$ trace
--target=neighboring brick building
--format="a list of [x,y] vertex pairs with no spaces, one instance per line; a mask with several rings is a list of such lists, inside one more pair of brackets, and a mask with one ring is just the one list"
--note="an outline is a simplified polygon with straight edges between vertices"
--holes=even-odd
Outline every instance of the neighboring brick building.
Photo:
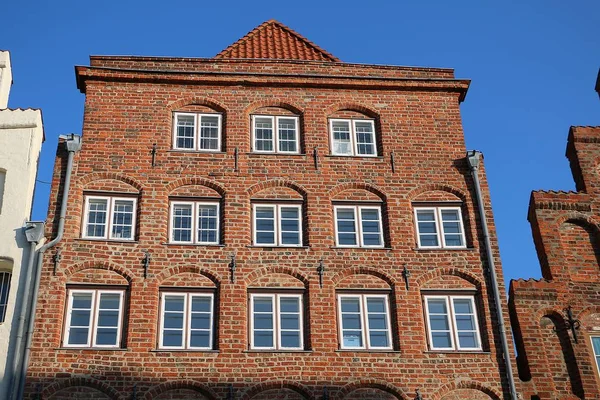
[[[599,367],[600,363],[600,276],[599,272],[600,252],[599,232],[600,216],[600,179],[598,175],[600,155],[600,127],[570,127],[566,155],[569,160],[577,192],[536,191],[532,193],[529,208],[529,218],[542,271],[543,278],[539,280],[521,280],[511,281],[509,306],[518,354],[519,375],[523,381],[523,393],[527,399],[600,399]],[[600,95],[600,74],[595,88]]]
[[[498,399],[509,397],[491,288],[486,275],[486,254],[472,178],[467,161],[459,107],[470,81],[455,78],[452,70],[344,63],[278,22],[269,20],[212,59],[91,56],[91,66],[76,67],[78,89],[86,94],[82,149],[75,157],[64,239],[47,255],[44,264],[27,390],[28,395],[49,399],[175,399],[413,399],[417,388],[425,400]],[[51,195],[47,236],[54,238],[66,156],[62,145],[58,150]],[[496,265],[499,261],[487,183],[483,174],[482,185]],[[500,291],[505,291],[499,268]]]

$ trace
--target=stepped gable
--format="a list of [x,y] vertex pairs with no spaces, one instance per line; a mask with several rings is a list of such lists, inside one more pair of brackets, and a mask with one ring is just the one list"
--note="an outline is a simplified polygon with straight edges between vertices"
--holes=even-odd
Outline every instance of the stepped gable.
[[318,46],[283,24],[275,20],[269,20],[258,26],[236,42],[225,49],[214,57],[218,59],[229,59],[233,58],[240,59],[256,58],[257,59],[278,59],[312,61],[320,61],[341,62],[338,58],[322,49]]

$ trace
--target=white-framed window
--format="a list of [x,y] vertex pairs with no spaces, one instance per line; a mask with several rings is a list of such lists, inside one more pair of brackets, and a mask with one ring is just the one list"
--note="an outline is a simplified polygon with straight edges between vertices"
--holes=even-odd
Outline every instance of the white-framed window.
[[222,118],[221,114],[206,114],[198,113],[174,112],[173,144],[173,148],[179,150],[189,150],[209,152],[216,152],[221,151],[222,131]]
[[479,327],[475,302],[473,296],[457,295],[427,295],[424,298],[428,332],[428,337],[429,345],[431,350],[481,350],[481,343]]
[[262,153],[283,153],[298,154],[300,151],[299,138],[299,118],[295,116],[280,116],[258,115],[252,115],[252,146],[253,152]]
[[4,323],[8,306],[8,299],[10,291],[10,286],[12,274],[10,271],[0,271],[0,323]]
[[258,246],[288,246],[293,247],[298,246],[302,246],[302,206],[298,204],[253,204],[253,245]]
[[331,154],[342,156],[357,156],[372,157],[377,156],[377,151],[375,129],[375,125],[373,120],[357,119],[329,119],[330,127]]
[[95,239],[134,240],[135,236],[136,212],[137,199],[126,197],[96,196],[89,195],[85,197],[85,210],[82,234],[82,238]]
[[179,243],[202,244],[207,245],[220,243],[220,207],[219,202],[193,201],[171,201],[170,212],[170,243]]
[[304,349],[303,336],[303,307],[302,294],[262,293],[251,293],[250,298],[250,348],[263,350],[300,350]]
[[336,246],[341,247],[383,247],[384,243],[383,228],[381,210],[381,206],[372,206],[334,205],[336,240]]
[[595,361],[595,364],[597,368],[598,373],[600,374],[600,336],[591,336],[590,340],[592,345],[593,353]]
[[159,338],[158,347],[162,349],[177,349],[208,350],[213,349],[214,325],[214,293],[186,292],[161,292],[161,304]]
[[67,310],[63,347],[84,347],[117,348],[121,347],[121,335],[123,319],[124,290],[96,289],[69,289],[68,294]]
[[441,206],[439,207],[414,207],[417,235],[419,248],[466,248],[466,243],[462,216],[461,207],[449,207]]
[[389,305],[389,296],[386,294],[338,294],[339,332],[341,349],[392,349],[391,327]]

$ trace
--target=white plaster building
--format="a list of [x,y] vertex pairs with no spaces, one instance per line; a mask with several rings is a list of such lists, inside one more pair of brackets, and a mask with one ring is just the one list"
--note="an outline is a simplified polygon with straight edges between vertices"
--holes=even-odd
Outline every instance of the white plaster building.
[[[25,222],[30,220],[40,151],[44,136],[41,111],[33,109],[8,109],[8,99],[12,81],[12,76],[9,51],[0,51],[0,378],[5,377],[7,362],[13,355],[9,353],[9,341],[14,339],[16,322],[18,318],[15,314],[23,294],[19,288],[24,283],[20,272],[27,267],[30,246],[25,237],[23,227]],[[7,379],[0,379],[0,398],[9,384]]]

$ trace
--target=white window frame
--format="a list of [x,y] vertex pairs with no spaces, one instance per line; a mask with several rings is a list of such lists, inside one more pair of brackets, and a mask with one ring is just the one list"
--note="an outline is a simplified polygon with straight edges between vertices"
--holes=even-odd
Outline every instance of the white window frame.
[[[336,247],[351,248],[363,247],[366,248],[383,248],[385,245],[384,239],[382,214],[380,205],[343,205],[334,205],[334,223]],[[356,231],[355,230],[356,245],[344,245],[340,244],[338,228],[338,217],[337,210],[341,208],[344,209],[354,209],[354,216]],[[377,210],[380,229],[380,245],[365,245],[362,229],[362,210]]]
[[[272,154],[276,153],[287,154],[300,154],[299,129],[299,116],[290,116],[282,115],[278,116],[272,115],[263,115],[257,114],[252,116],[252,152],[257,153]],[[273,147],[273,151],[259,150],[256,149],[256,126],[255,122],[256,118],[267,118],[272,121],[273,131],[273,137],[272,141]],[[284,151],[279,149],[279,119],[294,119],[296,128],[295,133],[296,151]]]
[[[0,325],[5,322],[6,314],[8,314],[9,299],[10,293],[11,284],[12,276],[12,270],[0,270],[0,305],[2,308],[0,312]],[[6,303],[1,303],[3,296],[5,299]]]
[[[378,157],[377,134],[375,127],[375,121],[371,119],[360,119],[338,118],[331,118],[329,120],[330,142],[331,154],[335,156],[358,157]],[[349,122],[350,132],[350,139],[352,154],[337,153],[335,150],[333,124],[335,122]],[[373,129],[373,138],[374,154],[358,154],[358,145],[356,129],[356,122],[367,122],[371,124]]]
[[[175,349],[186,350],[212,350],[214,347],[214,333],[215,329],[214,322],[214,310],[215,306],[214,299],[214,293],[200,292],[161,291],[161,299],[159,331],[158,349],[163,349],[170,350]],[[175,296],[184,296],[184,309],[183,311],[184,317],[182,346],[163,346],[164,328],[165,302],[165,297],[170,295]],[[193,296],[206,297],[210,297],[210,317],[209,346],[205,347],[201,347],[191,346],[191,304]]]
[[[343,293],[338,293],[337,297],[338,309],[338,333],[340,349],[347,350],[393,350],[393,342],[391,326],[391,318],[389,294],[373,294],[361,293],[357,294]],[[356,347],[350,347],[344,346],[343,332],[342,301],[345,298],[358,298],[360,306],[361,334],[361,339],[364,346]],[[386,328],[389,345],[384,347],[380,346],[371,346],[370,342],[368,314],[367,311],[367,298],[383,298],[386,310],[386,320],[387,324]]]
[[600,340],[600,336],[596,335],[591,335],[590,338],[590,342],[592,349],[592,353],[594,357],[594,362],[596,366],[596,370],[599,375],[600,375],[600,354],[597,354],[595,350],[594,343],[594,338]]
[[[221,238],[221,226],[220,201],[186,201],[170,200],[169,223],[169,243],[174,244],[187,244],[210,245],[216,245],[220,244]],[[192,241],[176,241],[173,239],[174,221],[174,216],[173,211],[175,205],[190,205],[192,208],[192,220],[191,229],[192,233],[191,237]],[[204,205],[216,206],[216,229],[217,227],[216,241],[210,242],[200,241],[198,237],[198,232],[197,228],[200,208]]]
[[[175,112],[173,118],[173,141],[172,145],[174,150],[183,151],[206,152],[210,153],[221,152],[222,146],[222,114],[218,113],[205,113],[183,112]],[[218,144],[217,149],[204,149],[200,148],[200,126],[202,117],[218,117]],[[177,127],[178,117],[179,115],[194,116],[194,134],[193,138],[194,148],[177,147]]]
[[[462,207],[458,206],[414,206],[414,212],[415,224],[417,236],[417,241],[418,247],[426,249],[429,248],[438,248],[459,249],[466,248],[465,228],[462,213]],[[452,210],[457,211],[458,217],[458,221],[460,224],[461,231],[460,235],[463,244],[460,246],[451,246],[446,244],[445,237],[443,230],[442,210]],[[438,244],[437,246],[425,246],[421,244],[421,240],[419,228],[418,210],[425,211],[433,211],[436,229]]]
[[[303,221],[302,204],[291,204],[279,203],[275,204],[271,203],[252,203],[252,232],[253,246],[264,247],[303,247]],[[268,244],[264,243],[257,244],[256,215],[256,207],[270,207],[274,209],[274,217],[275,221],[274,226],[275,231],[274,236],[277,242]],[[299,244],[282,244],[281,213],[281,207],[286,208],[297,208],[299,217],[298,219],[299,223]]]
[[[63,347],[84,348],[120,348],[122,340],[124,297],[125,290],[105,289],[69,289],[67,299],[67,310],[65,319],[63,343]],[[98,326],[97,326],[99,310],[99,299],[102,294],[119,294],[119,307],[117,333],[117,343],[114,345],[100,345],[96,343]],[[86,344],[69,344],[71,325],[73,298],[75,293],[92,294],[90,315],[90,319],[88,327],[88,336]]]
[[[250,305],[249,309],[250,313],[250,350],[304,350],[304,320],[303,316],[304,312],[303,298],[303,294],[281,293],[250,293]],[[274,346],[268,347],[259,347],[255,346],[254,337],[254,301],[255,297],[267,297],[272,299],[273,309],[273,342]],[[297,298],[299,301],[299,323],[300,347],[283,347],[281,344],[281,325],[280,302],[280,298]]]
[[[87,239],[99,239],[123,241],[134,241],[136,235],[137,199],[133,197],[118,197],[108,196],[86,195],[85,197],[84,218],[83,216],[82,238]],[[132,235],[130,238],[114,237],[112,232],[114,211],[116,201],[129,201],[133,202],[132,225],[131,231]],[[107,216],[105,224],[105,232],[104,236],[88,236],[87,233],[90,200],[106,200],[107,204],[107,211],[106,209]]]
[[[429,348],[434,351],[481,351],[482,349],[481,335],[478,317],[478,311],[474,296],[466,295],[424,295],[424,304]],[[477,341],[479,346],[471,348],[461,348],[459,339],[453,300],[455,299],[465,299],[470,300],[473,311],[474,324],[476,329]],[[447,318],[448,325],[450,329],[451,347],[434,347],[433,342],[432,331],[430,326],[429,311],[429,299],[444,300],[448,311]]]

